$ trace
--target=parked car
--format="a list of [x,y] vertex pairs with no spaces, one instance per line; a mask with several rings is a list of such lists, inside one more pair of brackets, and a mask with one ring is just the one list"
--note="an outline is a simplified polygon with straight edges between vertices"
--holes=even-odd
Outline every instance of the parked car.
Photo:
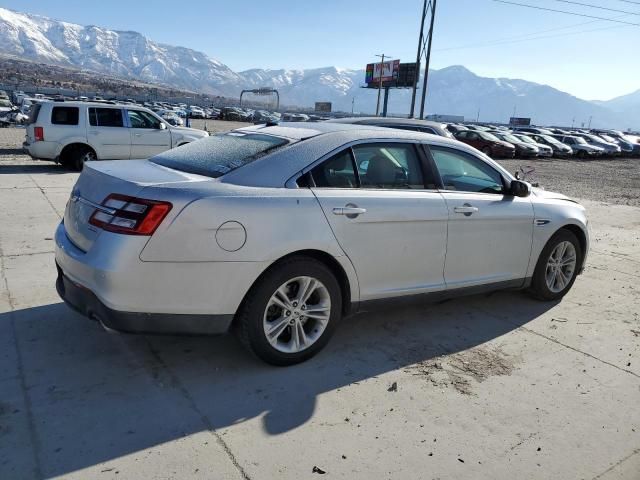
[[80,170],[86,161],[114,159],[147,158],[164,151],[209,136],[206,131],[172,126],[148,109],[123,105],[87,102],[42,102],[34,106],[30,113],[23,150],[35,159],[52,160]]
[[194,118],[200,119],[204,119],[205,118],[205,114],[202,108],[193,105],[189,107],[188,112],[189,117]]
[[10,112],[13,110],[13,106],[11,102],[6,98],[0,98],[0,116],[4,115],[5,113]]
[[515,126],[511,129],[515,132],[520,133],[525,133],[542,134],[549,135],[554,133],[550,130],[545,128],[526,126]]
[[553,150],[551,146],[542,143],[538,143],[529,136],[524,134],[513,133],[512,135],[517,138],[523,142],[534,146],[538,148],[538,157],[553,157]]
[[343,315],[395,298],[439,298],[507,287],[531,289],[536,297],[554,302],[567,293],[584,266],[589,244],[585,208],[562,195],[531,187],[476,150],[448,138],[406,131],[326,123],[286,124],[272,127],[254,126],[219,135],[144,160],[124,162],[88,162],[77,181],[55,235],[58,293],[72,308],[112,329],[133,332],[180,333],[224,333],[233,326],[243,344],[266,362],[285,366],[308,359],[324,347]]
[[633,154],[634,148],[633,144],[624,139],[618,138],[619,137],[610,136],[604,133],[597,133],[599,134],[591,133],[594,135],[613,145],[617,145],[621,150],[621,154],[629,155]]
[[512,144],[515,148],[515,157],[526,158],[536,157],[540,154],[540,149],[532,143],[526,142],[512,134],[499,131],[490,132],[499,139]]
[[586,133],[575,133],[572,135],[583,138],[589,145],[598,147],[603,149],[605,155],[614,156],[621,154],[621,148],[616,144],[610,143],[595,135]]
[[538,143],[544,144],[552,148],[554,157],[563,158],[570,157],[575,153],[571,146],[565,144],[561,142],[555,138],[551,135],[541,134],[524,134],[531,138]]
[[618,141],[623,151],[628,152],[628,146],[631,146],[631,155],[640,156],[640,143],[633,138],[628,136],[617,130],[592,130],[593,133],[599,134],[603,133],[612,138]]
[[472,146],[481,151],[489,157],[504,158],[513,158],[515,155],[515,148],[513,145],[498,138],[493,134],[483,131],[479,131],[468,130],[455,133],[455,138],[460,141]]
[[382,117],[349,117],[329,120],[326,122],[334,123],[338,123],[375,126],[422,132],[438,135],[450,138],[454,138],[453,134],[446,129],[444,124],[432,121],[416,119]]
[[446,124],[446,129],[450,132],[455,135],[458,132],[462,131],[469,130],[468,128],[462,125],[454,124]]
[[554,135],[552,136],[564,144],[571,147],[577,157],[584,158],[591,156],[602,156],[605,152],[604,148],[589,144],[583,137],[572,135]]
[[156,112],[159,116],[172,126],[183,126],[184,122],[181,117],[172,111],[166,110],[162,111]]

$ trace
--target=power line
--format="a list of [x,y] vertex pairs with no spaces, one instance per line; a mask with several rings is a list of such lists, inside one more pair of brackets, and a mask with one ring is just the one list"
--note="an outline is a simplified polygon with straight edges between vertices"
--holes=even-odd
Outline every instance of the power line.
[[441,49],[437,49],[437,51],[444,51],[479,48],[504,45],[508,44],[553,38],[563,37],[580,34],[605,30],[629,27],[625,25],[613,25],[615,26],[604,27],[593,29],[589,29],[552,35],[534,36],[529,38],[511,39],[504,39],[500,41],[490,42],[482,44],[477,43],[472,45],[471,44],[458,47],[453,47]]
[[558,2],[586,7],[603,10],[631,15],[636,15],[640,16],[640,13],[621,10],[590,4],[569,0],[554,0]]
[[638,5],[640,5],[640,2],[628,0],[617,0],[625,3],[626,3]]
[[573,12],[548,8],[525,4],[503,0],[492,0],[495,2],[507,4],[524,7],[540,10],[566,14],[571,15],[600,20],[603,20],[618,23],[635,26],[640,26],[640,23],[636,23],[628,22],[620,20],[615,20],[608,18],[589,15]]
[[[520,42],[529,40],[533,40],[525,37],[539,36],[541,34],[574,28],[600,22],[600,20],[591,20],[589,21],[548,29],[536,31],[528,33],[491,40],[487,42],[475,42],[471,44],[467,44],[458,46],[437,49],[436,51],[444,51],[455,50],[487,46]],[[623,28],[627,25],[615,25],[615,26],[596,29],[583,30],[576,32],[570,32],[566,34],[552,35],[550,37],[562,36],[614,28]],[[612,17],[612,19],[622,18],[625,15],[619,15],[621,16]],[[539,37],[542,38],[548,38],[546,37]]]

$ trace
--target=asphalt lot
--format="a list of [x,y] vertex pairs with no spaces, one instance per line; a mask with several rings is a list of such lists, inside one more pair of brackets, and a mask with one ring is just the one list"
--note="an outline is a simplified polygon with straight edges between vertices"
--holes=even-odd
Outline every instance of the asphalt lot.
[[[32,161],[18,150],[23,131],[0,128],[0,479],[63,478],[94,479],[315,479],[314,466],[326,473],[326,478],[371,479],[639,479],[640,475],[640,199],[637,186],[605,193],[610,203],[602,203],[595,184],[614,181],[622,163],[590,162],[591,173],[563,193],[579,196],[590,211],[592,242],[587,269],[561,304],[539,303],[518,292],[503,292],[396,310],[370,312],[345,320],[326,349],[311,361],[291,368],[272,368],[250,357],[231,336],[203,338],[187,337],[132,336],[109,333],[62,305],[54,289],[53,234],[77,174],[52,164]],[[549,188],[565,185],[564,173],[582,165],[545,161],[541,175]],[[209,129],[229,127],[226,122],[214,122]],[[624,164],[637,170],[638,159]]]

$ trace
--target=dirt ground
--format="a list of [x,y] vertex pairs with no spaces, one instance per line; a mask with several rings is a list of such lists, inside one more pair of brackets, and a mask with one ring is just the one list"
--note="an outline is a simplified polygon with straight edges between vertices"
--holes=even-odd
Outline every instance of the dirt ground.
[[[585,271],[560,303],[537,302],[520,292],[507,291],[409,307],[363,313],[344,320],[325,350],[306,363],[288,368],[269,367],[247,354],[232,336],[190,337],[112,334],[66,307],[56,294],[53,235],[78,174],[47,162],[32,161],[19,150],[25,131],[0,128],[0,479],[236,479],[240,480],[329,478],[356,479],[546,479],[639,480],[640,464],[640,202],[638,194],[638,160],[503,162],[508,168],[535,163],[540,181],[547,187],[578,198],[588,210],[592,242]],[[208,130],[230,128],[229,122],[207,122]],[[616,181],[625,167],[636,173],[623,181]]]

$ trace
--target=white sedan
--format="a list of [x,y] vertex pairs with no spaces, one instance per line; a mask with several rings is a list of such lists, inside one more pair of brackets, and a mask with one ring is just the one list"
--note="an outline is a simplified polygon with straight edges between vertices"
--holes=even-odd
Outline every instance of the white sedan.
[[566,294],[583,268],[589,244],[585,208],[565,196],[530,187],[474,148],[444,137],[408,131],[330,123],[285,124],[253,126],[209,137],[146,160],[88,162],[78,180],[55,236],[59,294],[72,308],[112,329],[129,332],[212,334],[235,330],[244,344],[260,358],[272,364],[288,365],[310,358],[326,344],[343,315],[395,300],[440,298],[502,288],[527,289],[542,300],[556,300]]

